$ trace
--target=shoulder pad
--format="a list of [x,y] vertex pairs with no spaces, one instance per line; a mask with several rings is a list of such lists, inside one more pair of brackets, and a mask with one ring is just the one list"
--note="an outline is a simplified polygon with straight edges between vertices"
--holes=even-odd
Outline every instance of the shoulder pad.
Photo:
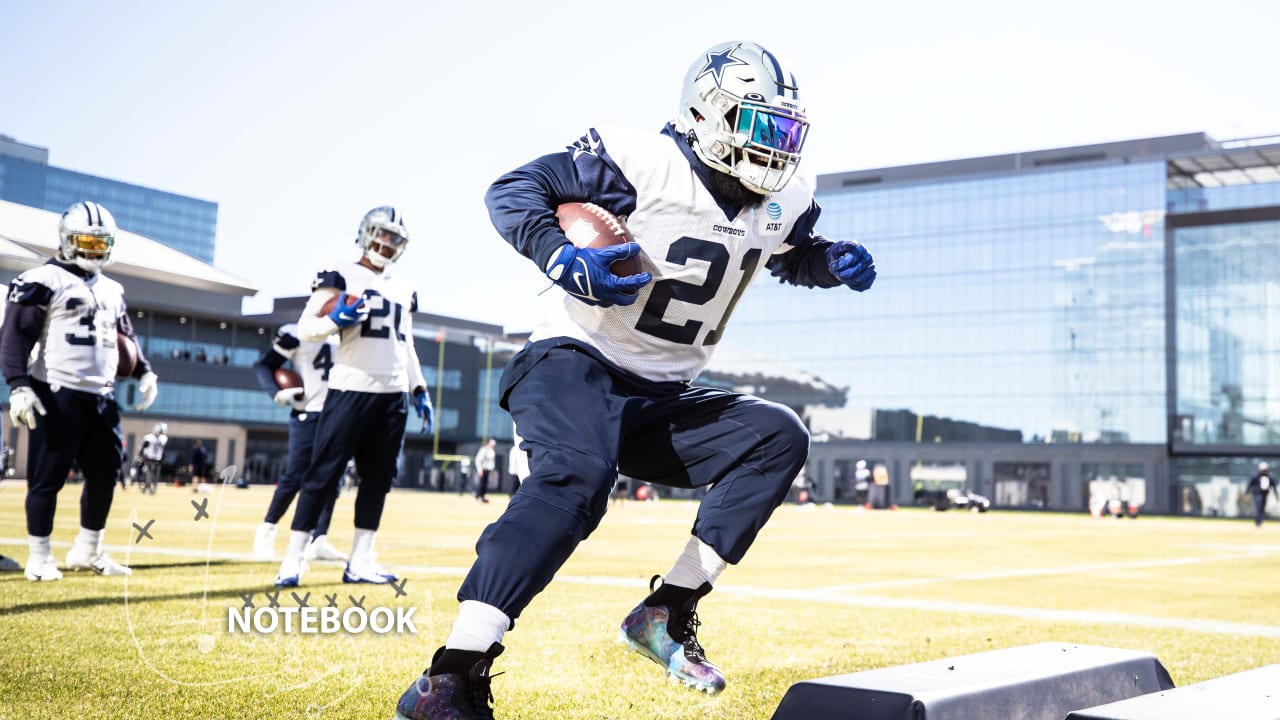
[[318,272],[310,287],[313,292],[322,288],[333,288],[340,291],[345,291],[347,286],[345,279],[337,270],[323,270]]
[[300,341],[296,334],[296,324],[290,323],[280,327],[275,334],[274,345],[285,350],[291,350],[295,349],[300,345]]
[[11,282],[8,297],[8,302],[24,305],[41,306],[47,306],[52,299],[53,295],[52,289],[41,283],[24,280],[20,275]]

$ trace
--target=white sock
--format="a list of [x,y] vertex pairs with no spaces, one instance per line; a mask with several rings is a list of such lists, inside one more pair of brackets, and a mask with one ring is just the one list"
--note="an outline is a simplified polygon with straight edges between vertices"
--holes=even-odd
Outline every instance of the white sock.
[[353,540],[352,549],[350,556],[350,564],[355,565],[367,561],[372,555],[377,530],[355,528]]
[[28,567],[30,567],[52,558],[51,543],[51,536],[38,536],[28,535],[29,554]]
[[444,646],[449,649],[484,652],[488,650],[493,643],[500,642],[511,623],[510,618],[497,608],[479,601],[469,600],[460,602],[459,613]]
[[714,584],[727,564],[712,548],[693,535],[673,567],[663,579],[664,584],[693,589],[700,587],[703,582]]
[[273,523],[265,521],[261,523],[261,527],[268,528],[272,530],[276,529],[276,523]]
[[328,535],[316,535],[310,539],[309,543],[318,545],[323,543],[326,539]]
[[290,532],[289,544],[286,549],[285,561],[300,559],[310,538],[310,533],[306,531],[295,531]]
[[75,545],[89,548],[92,554],[99,552],[103,531],[101,530],[91,530],[81,527],[75,541]]

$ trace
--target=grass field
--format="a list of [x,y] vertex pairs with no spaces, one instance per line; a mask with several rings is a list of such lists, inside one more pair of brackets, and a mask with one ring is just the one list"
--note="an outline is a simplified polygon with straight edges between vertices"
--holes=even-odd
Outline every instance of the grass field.
[[[1158,656],[1179,686],[1280,661],[1280,523],[1257,529],[1250,522],[1144,517],[1135,521],[996,511],[983,515],[908,509],[875,512],[849,508],[780,508],[742,565],[729,568],[700,607],[702,645],[730,679],[727,691],[712,699],[663,681],[660,668],[614,644],[619,621],[646,593],[649,576],[666,571],[686,539],[697,505],[682,500],[618,505],[506,637],[507,652],[495,665],[496,715],[503,720],[769,718],[788,687],[799,680],[1053,640],[1143,650]],[[31,584],[19,574],[0,575],[0,718],[390,718],[398,696],[423,668],[453,622],[456,589],[473,556],[474,538],[503,509],[505,497],[481,506],[462,496],[393,491],[378,540],[381,562],[409,578],[402,598],[389,586],[342,586],[340,564],[315,565],[302,584],[314,607],[336,592],[341,609],[365,594],[365,606],[414,607],[418,635],[230,635],[226,609],[242,607],[244,593],[263,606],[277,566],[249,561],[252,533],[268,503],[270,488],[219,490],[207,497],[210,517],[196,520],[190,490],[165,487],[155,496],[118,492],[106,534],[110,552],[136,569],[129,579],[71,572],[61,583]],[[0,552],[25,561],[24,485],[0,482]],[[62,492],[54,540],[59,561],[78,527],[78,485]],[[334,519],[333,543],[349,548],[353,495],[341,497]],[[134,539],[150,519],[149,538]]]

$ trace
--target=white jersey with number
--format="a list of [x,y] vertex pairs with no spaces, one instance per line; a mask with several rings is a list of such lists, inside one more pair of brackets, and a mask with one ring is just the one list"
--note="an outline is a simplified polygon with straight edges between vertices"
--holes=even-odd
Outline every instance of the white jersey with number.
[[339,343],[337,335],[330,335],[321,341],[309,341],[300,339],[296,323],[288,323],[278,328],[273,343],[273,350],[287,359],[302,379],[304,388],[302,412],[317,412],[322,411],[329,384],[329,378]]
[[147,433],[143,438],[140,453],[144,459],[158,461],[163,459],[168,438],[166,434]]
[[[610,158],[635,191],[636,207],[624,222],[641,249],[642,270],[652,273],[654,279],[640,291],[634,305],[605,308],[592,306],[566,294],[564,302],[546,317],[530,337],[532,341],[564,335],[595,346],[608,360],[640,376],[657,381],[691,381],[703,370],[723,335],[728,318],[742,292],[774,254],[792,249],[784,243],[797,219],[811,207],[814,198],[808,179],[798,176],[758,206],[742,210],[733,220],[728,219],[671,138],[662,134],[625,129],[593,129],[577,149],[579,155]],[[581,169],[585,160],[575,159]]]
[[118,363],[117,324],[126,309],[122,285],[99,272],[85,279],[51,262],[22,272],[11,284],[8,300],[15,303],[37,305],[47,308],[45,325],[28,361],[28,372],[31,377],[54,386],[102,395],[113,392]]
[[408,282],[394,276],[388,271],[376,272],[358,263],[352,263],[335,270],[321,270],[313,282],[313,296],[298,324],[300,339],[315,340],[336,330],[334,323],[326,317],[307,316],[316,304],[336,291],[363,297],[369,312],[365,320],[336,332],[339,344],[333,354],[333,365],[329,373],[329,387],[338,390],[374,393],[399,393],[426,386],[413,343],[412,313],[417,310],[417,296]]

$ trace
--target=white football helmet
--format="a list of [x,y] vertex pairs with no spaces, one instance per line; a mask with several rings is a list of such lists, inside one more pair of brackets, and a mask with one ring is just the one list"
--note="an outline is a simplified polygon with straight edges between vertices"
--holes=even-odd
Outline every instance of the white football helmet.
[[359,233],[356,241],[364,251],[364,257],[378,269],[398,260],[408,243],[409,235],[402,216],[394,207],[382,206],[369,211],[362,220],[359,227]]
[[734,41],[719,44],[711,48],[690,67],[685,79],[675,123],[676,130],[690,136],[693,151],[708,166],[738,178],[747,188],[761,194],[779,191],[787,184],[797,169],[808,128],[808,122],[800,102],[795,78],[772,53],[755,43]]
[[167,423],[159,422],[154,425],[153,430],[153,434],[159,436],[167,433]]
[[63,262],[72,263],[88,272],[96,272],[109,261],[117,228],[114,218],[108,210],[95,202],[85,201],[71,206],[62,214],[59,226],[60,242],[57,259]]

